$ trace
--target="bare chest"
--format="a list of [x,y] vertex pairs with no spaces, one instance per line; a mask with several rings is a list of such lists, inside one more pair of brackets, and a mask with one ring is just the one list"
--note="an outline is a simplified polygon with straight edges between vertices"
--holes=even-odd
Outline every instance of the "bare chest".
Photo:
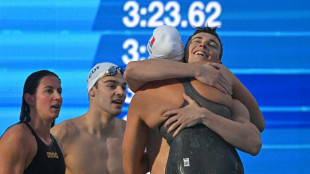
[[81,173],[85,174],[89,173],[93,174],[97,174],[123,173],[122,152],[122,137],[110,137],[99,139],[90,135],[82,137],[76,139],[78,140],[70,146],[66,153],[65,160],[68,170],[73,174],[77,174]]

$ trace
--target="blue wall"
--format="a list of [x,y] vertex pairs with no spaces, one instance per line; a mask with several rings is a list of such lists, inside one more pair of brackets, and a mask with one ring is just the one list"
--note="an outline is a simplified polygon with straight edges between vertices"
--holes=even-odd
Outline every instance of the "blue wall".
[[[145,59],[148,55],[145,48],[148,40],[156,26],[166,23],[173,25],[179,29],[184,43],[194,30],[191,24],[200,25],[221,25],[219,32],[224,46],[223,63],[232,70],[253,94],[260,106],[266,120],[266,128],[262,135],[263,147],[259,155],[255,157],[240,152],[247,173],[273,173],[310,173],[309,163],[310,159],[310,59],[309,47],[310,37],[310,2],[306,0],[272,0],[249,1],[245,0],[226,1],[222,0],[214,1],[191,1],[187,0],[177,1],[127,1],[121,0],[117,1],[99,0],[87,1],[67,0],[63,1],[57,0],[0,0],[0,134],[1,136],[8,126],[18,121],[22,96],[22,89],[24,81],[29,74],[40,69],[48,69],[57,73],[62,78],[63,96],[64,100],[61,113],[56,123],[81,115],[87,111],[88,105],[86,81],[89,70],[95,63],[107,61],[113,62],[123,67],[130,61]],[[128,96],[122,113],[119,118],[125,117],[132,93],[128,90]]]

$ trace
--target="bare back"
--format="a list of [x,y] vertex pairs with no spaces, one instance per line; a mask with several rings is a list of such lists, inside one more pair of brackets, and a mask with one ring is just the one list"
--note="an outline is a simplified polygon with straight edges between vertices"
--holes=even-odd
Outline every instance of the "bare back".
[[85,117],[82,116],[77,118],[66,121],[57,125],[52,129],[52,133],[59,139],[62,145],[62,149],[64,154],[66,166],[66,174],[83,174],[87,173],[96,174],[108,174],[112,173],[119,174],[123,173],[122,156],[122,142],[124,134],[125,125],[125,121],[115,118],[115,129],[109,130],[105,130],[105,133],[101,136],[90,134],[88,130],[86,120],[85,122]]
[[[162,116],[163,113],[169,110],[173,109],[180,108],[184,101],[182,94],[184,93],[184,89],[181,83],[176,80],[171,79],[169,80],[157,81],[148,83],[141,89],[136,93],[131,103],[132,107],[134,111],[129,109],[128,115],[128,119],[139,116],[139,119],[143,122],[150,128],[147,137],[147,154],[148,156],[150,169],[152,174],[160,174],[165,173],[165,168],[169,152],[169,146],[166,141],[166,140],[162,138],[157,127],[167,118]],[[207,98],[212,101],[229,106],[231,106],[232,100],[231,96],[226,95],[214,88],[203,84],[196,80],[192,80],[192,84],[195,88],[203,97]],[[127,126],[130,126],[129,122]]]

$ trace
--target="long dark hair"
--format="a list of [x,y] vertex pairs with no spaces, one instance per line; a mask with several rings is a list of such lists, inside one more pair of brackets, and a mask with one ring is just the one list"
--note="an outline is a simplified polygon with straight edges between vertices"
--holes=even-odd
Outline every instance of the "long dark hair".
[[[31,120],[30,115],[30,109],[28,103],[25,101],[24,96],[27,93],[31,95],[35,94],[38,87],[42,78],[48,76],[54,76],[56,77],[61,81],[59,77],[54,73],[50,71],[46,70],[42,70],[35,72],[28,76],[25,82],[23,90],[22,101],[20,116],[20,122],[28,122]],[[53,127],[55,123],[55,121],[54,119],[51,126]]]

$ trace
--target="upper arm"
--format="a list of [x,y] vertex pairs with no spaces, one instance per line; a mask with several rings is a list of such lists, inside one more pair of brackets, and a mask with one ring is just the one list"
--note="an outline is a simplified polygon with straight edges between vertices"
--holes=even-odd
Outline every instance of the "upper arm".
[[36,143],[34,137],[31,137],[31,135],[27,135],[23,130],[17,129],[13,127],[5,133],[4,134],[0,140],[0,173],[3,174],[19,174],[23,173],[24,169],[29,165],[33,158],[36,152]]
[[233,99],[231,110],[232,114],[232,120],[239,122],[250,122],[250,116],[248,111],[244,104],[239,101],[235,99]]
[[[257,155],[259,152],[261,148],[262,144],[261,137],[259,131],[255,125],[250,122],[250,115],[247,109],[244,104],[239,101],[234,99],[233,101],[232,108],[232,117],[233,121],[236,121],[236,126],[234,129],[235,136],[235,140],[230,141],[232,145],[233,145],[240,150],[241,150],[252,155]],[[232,135],[229,137],[233,137]]]
[[126,80],[130,89],[134,92],[135,92],[141,87],[148,82],[152,81],[169,79],[174,78],[190,77],[194,77],[194,70],[196,69],[197,65],[174,61],[162,59],[145,59],[147,60],[136,61],[132,61],[127,64],[125,74],[124,72],[124,77]]
[[64,132],[66,132],[63,128],[63,126],[61,122],[60,124],[56,125],[51,129],[51,133],[55,138],[61,149],[63,152],[63,141],[62,141],[64,138]]
[[265,125],[265,121],[260,109],[254,97],[250,92],[240,81],[236,76],[225,67],[230,73],[229,77],[232,84],[233,92],[232,98],[233,96],[233,98],[238,100],[244,104],[249,112],[250,116],[250,120],[259,130],[261,133],[264,129]]
[[131,173],[144,173],[147,169],[147,164],[145,159],[144,158],[144,151],[147,143],[148,135],[148,128],[141,118],[142,111],[141,106],[138,102],[134,97],[131,102],[127,115],[127,121],[125,133],[123,143],[123,150],[124,170],[126,174]]
[[[63,127],[63,123],[62,123],[55,125],[51,130],[51,134],[52,134],[56,137],[58,141],[62,141],[60,140],[64,138],[63,135],[64,137],[64,133],[65,131],[63,129],[64,125]],[[64,131],[61,131],[62,130]]]
[[53,136],[55,139],[57,143],[58,144],[61,151],[63,154],[63,149],[61,141],[59,140],[57,136],[53,135]]
[[77,133],[77,131],[71,121],[65,121],[61,123],[56,125],[51,129],[51,133],[55,138],[57,141],[64,155],[66,158],[68,150],[70,149],[71,143],[74,143],[74,141],[73,141],[76,137],[77,136],[73,133]]
[[151,71],[148,67],[152,61],[148,63],[144,61],[146,61],[147,60],[142,60],[140,61],[132,61],[127,64],[126,69],[124,73],[124,77],[131,91],[135,92],[141,87],[149,81],[152,81],[152,74],[149,73],[154,73],[158,71]]
[[[138,77],[134,74],[132,74],[136,71],[138,71],[137,73],[139,73],[139,69],[134,66],[138,63],[136,62],[129,62],[126,67],[126,69],[124,73],[124,77],[127,83],[127,84],[131,91],[135,92],[146,83],[147,83],[147,81],[143,81],[141,78],[139,79],[135,79],[135,77],[139,78],[140,77]],[[143,70],[142,68],[141,71]],[[142,71],[141,73],[143,73]]]

